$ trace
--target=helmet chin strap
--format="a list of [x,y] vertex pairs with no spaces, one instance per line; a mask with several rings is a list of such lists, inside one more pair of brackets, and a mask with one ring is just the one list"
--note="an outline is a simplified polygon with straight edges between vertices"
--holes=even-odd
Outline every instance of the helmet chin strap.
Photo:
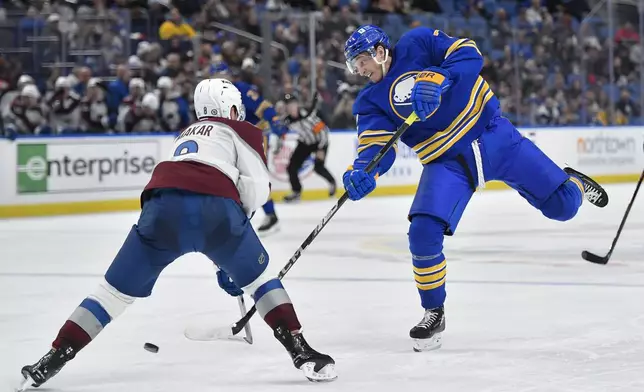
[[383,76],[384,77],[386,73],[385,65],[388,58],[389,50],[387,49],[385,49],[385,55],[383,60],[382,61],[378,61],[374,56],[374,60],[379,66],[380,64],[381,68]]

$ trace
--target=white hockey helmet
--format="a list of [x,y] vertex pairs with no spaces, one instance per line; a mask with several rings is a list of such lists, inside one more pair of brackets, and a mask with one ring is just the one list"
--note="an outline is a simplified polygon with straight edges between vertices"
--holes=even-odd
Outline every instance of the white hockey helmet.
[[57,78],[55,82],[55,87],[56,89],[65,88],[70,88],[71,86],[71,84],[68,78],[64,76],[61,76]]
[[129,83],[128,87],[130,88],[128,89],[139,88],[145,91],[145,83],[143,79],[141,78],[132,78]]
[[35,84],[34,78],[29,75],[25,74],[24,74],[20,76],[17,83],[18,88],[21,89],[25,86],[31,84]]
[[159,104],[160,106],[159,100],[155,94],[153,93],[147,93],[142,99],[141,105],[146,108],[156,111],[159,109]]
[[162,89],[171,89],[173,86],[173,82],[171,78],[166,76],[163,76],[158,79],[157,84],[157,88]]
[[20,93],[21,97],[22,96],[30,97],[35,99],[39,99],[41,96],[40,92],[36,86],[32,84],[28,84],[23,87]]
[[245,117],[245,109],[242,103],[241,92],[229,81],[225,79],[218,78],[214,79],[207,79],[203,80],[196,86],[194,94],[194,102],[195,112],[198,119],[206,117],[218,117],[230,119],[232,106],[236,108],[238,115],[237,121],[243,121]]

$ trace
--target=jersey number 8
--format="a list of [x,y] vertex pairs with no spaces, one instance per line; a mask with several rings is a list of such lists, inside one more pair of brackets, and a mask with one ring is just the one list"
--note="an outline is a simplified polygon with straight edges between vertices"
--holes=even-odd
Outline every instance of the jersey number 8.
[[175,156],[175,157],[187,154],[196,153],[198,152],[198,146],[197,142],[190,140],[184,142],[177,146],[177,147],[174,152],[173,156]]

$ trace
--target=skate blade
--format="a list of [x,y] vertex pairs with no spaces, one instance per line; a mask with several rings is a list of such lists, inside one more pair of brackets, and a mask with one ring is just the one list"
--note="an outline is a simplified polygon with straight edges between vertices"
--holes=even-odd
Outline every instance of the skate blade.
[[232,326],[220,327],[205,327],[202,325],[188,326],[184,331],[184,335],[187,339],[195,341],[208,341],[223,340],[240,342],[244,342],[249,344],[253,344],[252,336],[248,337],[239,335],[233,335],[232,330]]
[[35,382],[33,380],[30,376],[27,376],[22,382],[19,387],[15,388],[14,389],[15,392],[22,392],[24,391]]
[[305,376],[309,381],[316,382],[330,382],[336,380],[338,376],[334,364],[328,364],[321,369],[318,373],[314,370],[315,366],[315,362],[307,362],[300,367]]
[[435,333],[431,338],[425,339],[413,339],[414,343],[413,346],[413,350],[416,352],[430,351],[439,349],[442,345],[442,333]]

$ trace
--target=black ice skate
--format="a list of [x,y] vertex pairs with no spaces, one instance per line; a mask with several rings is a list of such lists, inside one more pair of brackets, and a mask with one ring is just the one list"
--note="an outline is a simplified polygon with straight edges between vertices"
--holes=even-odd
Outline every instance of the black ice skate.
[[292,202],[296,202],[301,200],[301,193],[299,192],[294,192],[284,197],[283,201],[289,203]]
[[564,170],[568,175],[572,175],[577,177],[582,180],[584,188],[585,197],[590,203],[598,207],[602,208],[607,205],[609,200],[607,192],[595,181],[591,178],[582,173],[575,170],[569,167],[564,168]]
[[30,384],[34,387],[39,387],[58,373],[66,363],[75,357],[75,351],[70,347],[62,347],[58,349],[53,348],[36,363],[33,365],[27,365],[22,368],[21,372],[24,378],[24,380],[18,391],[24,391]]
[[274,330],[274,335],[286,349],[290,355],[296,368],[302,370],[306,378],[314,382],[321,382],[332,381],[337,378],[337,374],[335,370],[335,361],[328,355],[322,354],[311,348],[301,333],[293,334],[285,328],[279,327]]
[[275,214],[271,214],[266,216],[264,221],[260,227],[258,228],[258,232],[260,236],[264,236],[269,235],[278,231],[279,231],[279,220]]
[[442,306],[438,308],[430,309],[426,309],[422,320],[410,330],[410,336],[414,341],[414,351],[418,352],[439,349],[442,345],[442,333],[445,329],[445,320],[444,309]]

